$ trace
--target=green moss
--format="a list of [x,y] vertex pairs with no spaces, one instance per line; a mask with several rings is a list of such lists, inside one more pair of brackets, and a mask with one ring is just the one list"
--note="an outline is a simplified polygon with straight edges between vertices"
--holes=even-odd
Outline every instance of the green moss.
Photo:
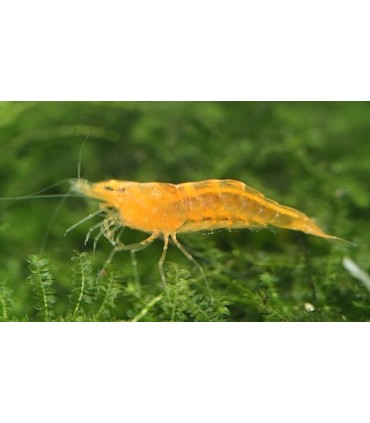
[[[66,229],[97,208],[96,202],[69,197],[59,209],[61,199],[0,200],[0,320],[39,320],[234,321],[369,321],[370,293],[342,267],[342,258],[347,255],[369,273],[370,145],[368,141],[370,103],[243,103],[227,102],[35,103],[0,103],[0,197],[9,197],[26,195],[63,180],[76,177],[79,154],[83,140],[90,135],[82,153],[81,177],[94,181],[112,178],[141,181],[182,182],[213,178],[231,178],[243,181],[271,198],[304,211],[330,233],[354,242],[358,247],[348,247],[290,231],[221,231],[214,234],[191,234],[182,236],[181,241],[202,265],[209,285],[208,290],[198,270],[171,245],[165,267],[168,283],[166,291],[160,279],[157,266],[162,247],[160,240],[136,255],[137,266],[133,266],[129,253],[117,253],[110,267],[101,272],[112,247],[106,240],[100,240],[93,255],[92,240],[85,247],[83,241],[88,230],[99,218],[86,222],[64,236]],[[146,235],[125,229],[123,236],[125,243],[136,242]],[[47,190],[51,195],[68,193],[70,185],[66,182]]]

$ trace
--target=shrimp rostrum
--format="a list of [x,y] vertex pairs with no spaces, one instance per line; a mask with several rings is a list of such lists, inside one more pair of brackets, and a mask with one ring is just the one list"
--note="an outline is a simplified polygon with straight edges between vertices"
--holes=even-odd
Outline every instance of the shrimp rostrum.
[[[217,229],[263,228],[271,226],[299,231],[327,239],[338,240],[342,239],[327,234],[317,226],[313,220],[300,211],[280,204],[267,198],[261,193],[236,180],[208,180],[178,184],[164,183],[142,183],[127,181],[111,180],[95,183],[91,183],[81,178],[72,182],[74,191],[81,193],[88,197],[100,200],[100,212],[107,212],[104,220],[90,229],[87,238],[93,229],[100,229],[97,238],[103,235],[114,245],[113,253],[122,250],[138,251],[146,247],[159,237],[163,237],[164,243],[163,251],[158,263],[161,279],[165,285],[163,266],[170,239],[184,255],[202,270],[202,268],[185,248],[178,241],[177,234],[181,233],[201,231],[211,231]],[[134,244],[126,245],[120,241],[120,231],[124,226],[151,234],[145,240]],[[83,221],[98,213],[86,217]]]

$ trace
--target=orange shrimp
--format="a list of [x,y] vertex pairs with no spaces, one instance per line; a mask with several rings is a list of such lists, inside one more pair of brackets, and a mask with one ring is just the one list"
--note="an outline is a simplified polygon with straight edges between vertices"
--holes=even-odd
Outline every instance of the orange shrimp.
[[[72,181],[73,190],[88,197],[101,200],[99,211],[91,214],[67,230],[68,231],[102,211],[106,213],[105,220],[89,229],[85,243],[93,230],[100,229],[94,243],[94,249],[98,239],[103,235],[113,244],[114,248],[108,261],[112,258],[116,251],[123,250],[139,251],[161,236],[164,240],[164,246],[158,265],[162,281],[165,286],[165,277],[163,266],[170,239],[188,259],[194,263],[200,270],[205,280],[202,267],[177,240],[177,233],[201,231],[211,231],[215,229],[260,228],[271,226],[299,231],[327,239],[338,240],[342,239],[327,234],[316,225],[313,220],[300,211],[280,204],[267,198],[261,193],[236,180],[208,180],[178,184],[164,183],[142,183],[127,181],[111,180],[95,183],[91,183],[85,180],[80,179]],[[126,245],[121,242],[118,231],[125,226],[144,232],[151,233],[149,237],[138,243]]]

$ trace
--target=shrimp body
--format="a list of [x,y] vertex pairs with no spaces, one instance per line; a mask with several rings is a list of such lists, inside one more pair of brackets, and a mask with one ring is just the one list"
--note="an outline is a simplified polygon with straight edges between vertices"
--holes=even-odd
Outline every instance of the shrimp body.
[[[206,284],[207,282],[202,267],[177,240],[177,233],[201,231],[209,231],[222,228],[230,229],[239,228],[260,228],[272,226],[300,231],[323,238],[338,240],[342,239],[327,234],[316,225],[313,220],[300,211],[281,205],[239,181],[231,180],[209,180],[177,184],[165,183],[141,183],[128,181],[110,180],[96,183],[92,183],[79,179],[72,182],[74,190],[88,197],[100,200],[100,208],[107,213],[102,222],[90,228],[85,240],[86,243],[93,230],[101,228],[95,239],[94,246],[102,234],[111,242],[114,248],[106,263],[108,265],[116,252],[122,250],[138,251],[144,248],[158,238],[163,236],[164,246],[158,264],[162,282],[166,286],[163,266],[170,239],[186,257],[198,267]],[[126,245],[120,241],[120,231],[124,226],[150,233],[149,237],[138,243]],[[68,231],[97,214],[96,211],[67,230]]]
[[267,198],[259,192],[238,181],[232,180],[209,180],[177,184],[165,183],[141,183],[126,181],[111,180],[103,182],[91,183],[85,180],[79,180],[73,183],[75,190],[89,197],[101,200],[103,206],[115,208],[119,214],[122,225],[145,232],[178,233],[201,231],[209,231],[222,228],[230,229],[243,228],[262,228],[272,226],[294,230],[329,239],[340,239],[324,232],[305,214],[295,209],[280,204]]

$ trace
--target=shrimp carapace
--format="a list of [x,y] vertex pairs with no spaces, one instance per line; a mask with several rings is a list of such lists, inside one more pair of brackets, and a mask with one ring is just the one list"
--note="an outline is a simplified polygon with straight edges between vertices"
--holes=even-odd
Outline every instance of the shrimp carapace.
[[73,182],[73,189],[85,195],[102,201],[102,207],[112,208],[116,209],[123,226],[147,232],[178,233],[201,231],[210,231],[217,229],[263,228],[269,226],[294,230],[324,238],[336,240],[342,240],[340,238],[327,234],[311,219],[303,213],[293,208],[285,206],[267,198],[261,193],[236,180],[208,180],[178,184],[164,183],[142,183],[127,181],[111,180],[94,184],[82,179]]

